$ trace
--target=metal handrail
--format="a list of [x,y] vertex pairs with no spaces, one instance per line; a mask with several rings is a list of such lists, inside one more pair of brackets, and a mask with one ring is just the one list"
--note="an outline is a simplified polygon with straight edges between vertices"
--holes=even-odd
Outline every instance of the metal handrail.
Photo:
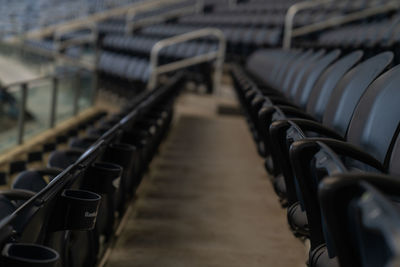
[[90,30],[90,34],[89,34],[83,38],[77,38],[61,41],[63,34],[65,34],[72,31],[70,30],[72,29],[64,28],[60,27],[62,28],[57,29],[54,33],[53,39],[55,43],[58,50],[61,50],[67,48],[71,46],[89,43],[90,42],[94,42],[97,40],[98,34],[97,27],[95,23],[91,23],[91,24],[85,26],[80,29],[85,29]]
[[291,45],[292,38],[308,34],[322,30],[352,22],[372,16],[385,13],[396,10],[400,9],[400,1],[392,1],[383,5],[376,6],[368,8],[358,11],[336,17],[330,18],[324,21],[293,29],[293,21],[295,16],[299,11],[325,4],[333,1],[331,0],[318,0],[316,1],[312,1],[302,2],[294,5],[290,7],[286,15],[285,22],[285,30],[283,44],[283,49],[290,49]]
[[291,45],[291,41],[293,37],[293,33],[294,19],[295,17],[300,11],[305,10],[312,8],[332,2],[334,0],[314,0],[312,1],[306,1],[293,4],[288,10],[285,17],[284,33],[283,44],[283,48],[286,49],[290,49]]
[[[214,89],[214,92],[218,92],[222,76],[223,64],[225,59],[226,41],[224,34],[221,30],[214,28],[205,28],[203,29],[164,39],[157,42],[152,48],[150,56],[150,78],[147,86],[148,90],[153,90],[157,85],[159,75],[198,64],[204,62],[215,60],[214,81],[213,85]],[[186,42],[192,40],[206,37],[207,36],[213,36],[217,38],[219,44],[218,46],[218,50],[214,52],[210,52],[192,57],[176,61],[162,65],[159,65],[159,55],[161,50],[166,47],[180,43]]]
[[19,45],[24,49],[28,51],[30,51],[38,55],[39,55],[53,59],[57,60],[61,62],[65,62],[68,64],[84,69],[91,71],[93,71],[96,69],[96,65],[86,61],[76,59],[60,53],[59,52],[58,50],[54,51],[51,51],[32,46],[25,44],[21,43],[17,45]]

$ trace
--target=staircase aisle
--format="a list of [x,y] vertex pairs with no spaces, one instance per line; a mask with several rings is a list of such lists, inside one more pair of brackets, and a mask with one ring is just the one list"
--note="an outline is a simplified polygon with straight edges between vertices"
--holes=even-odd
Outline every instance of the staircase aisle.
[[174,125],[167,139],[161,147],[160,153],[154,160],[147,176],[138,191],[136,200],[125,225],[108,260],[106,267],[144,266],[176,267],[185,266],[229,266],[233,267],[258,266],[305,266],[305,247],[301,242],[295,239],[288,229],[285,211],[281,209],[263,167],[262,160],[259,158],[243,117],[237,116],[218,115],[216,111],[217,101],[213,98],[204,96],[182,95],[178,101]]

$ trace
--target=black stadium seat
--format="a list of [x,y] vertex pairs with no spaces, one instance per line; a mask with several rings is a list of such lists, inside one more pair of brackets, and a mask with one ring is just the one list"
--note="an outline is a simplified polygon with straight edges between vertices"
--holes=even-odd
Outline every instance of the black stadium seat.
[[[154,73],[151,64],[151,53],[158,42],[206,28],[219,29],[226,39],[226,50],[224,71],[228,70],[230,78],[224,75],[219,97],[224,98],[226,88],[232,85],[257,153],[264,163],[265,175],[270,178],[272,196],[278,200],[291,232],[302,241],[309,240],[307,267],[363,266],[398,266],[400,254],[400,181],[400,49],[400,17],[396,3],[384,0],[333,1],[299,10],[293,19],[294,36],[291,40],[291,48],[282,49],[287,11],[300,0],[210,0],[200,1],[190,0],[145,4],[143,10],[133,14],[130,5],[137,1],[78,1],[82,10],[78,10],[75,1],[60,4],[52,13],[48,10],[56,4],[47,0],[39,3],[7,3],[2,13],[4,45],[0,48],[16,59],[14,43],[8,44],[6,40],[18,40],[24,60],[35,66],[37,59],[42,59],[46,67],[37,68],[41,73],[49,64],[49,58],[58,57],[56,73],[69,68],[70,61],[83,66],[86,58],[94,58],[92,83],[99,91],[92,99],[113,112],[95,111],[77,117],[49,134],[50,138],[34,139],[2,162],[0,173],[0,266],[94,267],[104,263],[116,241],[131,209],[130,204],[143,195],[138,189],[148,171],[158,167],[152,163],[174,122],[174,107],[178,94],[184,89],[205,86],[208,93],[212,93],[213,75],[219,62],[214,59],[201,62],[202,56],[218,52],[221,44],[212,35],[173,44],[159,50],[158,65],[194,62],[200,63],[158,75],[158,84],[150,91],[148,84]],[[92,16],[94,23],[68,32],[63,23],[76,20],[85,25],[85,16]],[[32,117],[25,128],[30,133],[40,121]],[[83,91],[74,97],[80,106],[86,100]],[[351,15],[351,22],[336,23],[342,16]],[[60,82],[60,92],[74,90]],[[24,116],[20,116],[16,127],[23,129]],[[184,167],[185,162],[171,158],[172,163]],[[369,10],[379,8],[379,14],[372,14]],[[17,96],[14,104],[24,105]],[[225,121],[220,115],[214,123]],[[190,147],[202,146],[201,140]],[[174,198],[178,206],[183,199]],[[29,86],[29,97],[35,86]],[[90,82],[84,80],[85,91]],[[52,97],[58,97],[55,89]],[[174,144],[185,140],[174,140]]]

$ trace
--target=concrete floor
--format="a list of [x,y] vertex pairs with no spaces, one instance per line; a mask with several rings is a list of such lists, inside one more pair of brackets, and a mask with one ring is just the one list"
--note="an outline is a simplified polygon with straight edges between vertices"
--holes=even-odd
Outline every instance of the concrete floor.
[[236,116],[222,116],[215,113],[218,102],[215,98],[189,95],[185,95],[178,100],[175,124],[169,136],[161,148],[160,153],[151,165],[150,172],[139,189],[137,201],[134,203],[126,224],[110,256],[106,267],[141,266],[235,266],[305,266],[306,255],[304,245],[293,236],[288,229],[284,210],[280,207],[253,143],[243,117]]

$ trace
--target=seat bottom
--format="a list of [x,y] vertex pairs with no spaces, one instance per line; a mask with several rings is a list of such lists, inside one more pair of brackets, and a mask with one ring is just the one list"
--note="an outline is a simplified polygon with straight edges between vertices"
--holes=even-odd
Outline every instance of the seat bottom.
[[310,252],[309,265],[309,267],[340,267],[337,257],[331,258],[329,256],[327,248],[325,244],[322,244]]
[[264,165],[265,169],[269,175],[276,175],[274,168],[273,160],[271,156],[272,155],[265,156]]
[[279,197],[286,198],[286,186],[285,181],[283,175],[279,175],[273,179],[273,183],[274,187],[275,190]]
[[304,237],[308,238],[309,236],[309,230],[307,217],[306,212],[302,210],[299,202],[296,202],[288,208],[287,214],[287,218],[289,225],[291,228],[296,237]]

